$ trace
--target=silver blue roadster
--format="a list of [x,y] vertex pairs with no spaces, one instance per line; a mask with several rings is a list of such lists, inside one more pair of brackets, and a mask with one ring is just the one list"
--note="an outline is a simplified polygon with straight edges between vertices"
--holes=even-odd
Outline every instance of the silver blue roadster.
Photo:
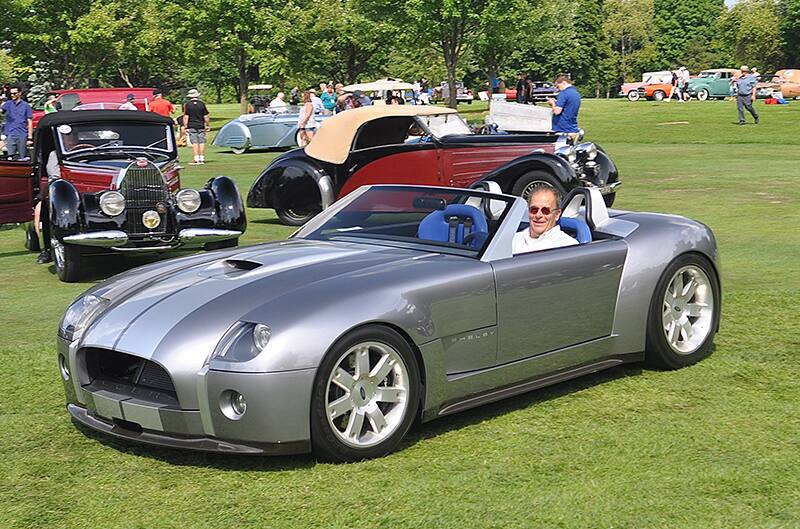
[[[294,106],[289,106],[276,109],[268,109],[264,112],[258,113],[244,114],[223,125],[213,142],[214,146],[231,149],[235,154],[242,154],[250,150],[268,149],[291,148],[298,146],[297,129],[300,107]],[[315,115],[316,122],[322,122],[329,117],[325,115]]]
[[363,186],[319,214],[287,240],[164,261],[129,271],[93,287],[68,307],[58,330],[57,359],[71,418],[87,427],[119,438],[169,447],[244,454],[280,454],[312,451],[323,460],[350,461],[383,456],[396,448],[417,419],[425,421],[627,362],[647,362],[662,369],[678,369],[708,356],[720,322],[721,296],[716,240],[707,226],[680,216],[608,210],[597,188],[576,188],[563,200],[560,226],[579,244],[516,255],[511,250],[516,231],[527,229],[529,210],[523,198],[497,193],[493,182],[482,182],[483,190],[395,185]]

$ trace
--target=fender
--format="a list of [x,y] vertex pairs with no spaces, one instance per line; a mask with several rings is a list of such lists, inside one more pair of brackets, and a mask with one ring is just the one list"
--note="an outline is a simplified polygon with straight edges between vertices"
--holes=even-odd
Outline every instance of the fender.
[[478,181],[492,180],[499,183],[504,193],[511,193],[516,180],[525,173],[531,170],[544,170],[552,174],[564,184],[565,188],[570,189],[577,185],[577,177],[575,171],[566,160],[554,154],[542,152],[519,157],[481,177]]
[[250,129],[243,124],[237,121],[232,121],[224,126],[219,132],[214,141],[215,146],[241,149],[249,147],[252,143],[252,139]]
[[226,176],[218,176],[209,180],[205,187],[211,191],[216,199],[217,202],[219,221],[217,226],[244,232],[247,224],[244,206],[241,197],[239,190],[233,180]]
[[335,201],[333,179],[328,173],[312,161],[305,157],[304,152],[299,149],[278,158],[265,169],[252,186],[248,194],[247,206],[257,208],[292,209],[311,206],[325,209]]
[[50,213],[51,224],[60,236],[76,233],[80,231],[81,211],[80,213],[81,201],[80,195],[72,183],[66,180],[59,179],[51,183],[49,189]]
[[602,148],[598,147],[597,156],[595,160],[597,165],[595,175],[592,179],[593,183],[600,186],[617,182],[619,179],[618,169],[613,161]]

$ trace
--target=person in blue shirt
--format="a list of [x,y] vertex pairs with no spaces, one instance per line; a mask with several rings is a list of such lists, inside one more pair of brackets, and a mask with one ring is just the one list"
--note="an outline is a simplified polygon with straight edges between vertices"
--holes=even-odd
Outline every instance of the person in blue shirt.
[[755,124],[759,124],[759,115],[753,107],[756,97],[756,92],[755,88],[757,83],[755,76],[751,75],[748,66],[742,65],[740,69],[741,73],[739,77],[735,78],[733,82],[735,84],[739,125],[745,125],[744,108],[750,113],[754,120]]
[[4,129],[7,139],[6,144],[9,159],[14,159],[23,160],[28,158],[27,150],[27,146],[32,143],[33,136],[32,115],[32,108],[27,102],[21,99],[21,90],[17,87],[11,87],[10,92],[11,100],[4,103],[0,107],[0,112],[6,115],[6,121]]
[[581,97],[576,88],[573,86],[569,77],[565,75],[560,75],[555,79],[554,84],[559,91],[558,98],[547,98],[553,112],[552,121],[552,129],[554,132],[575,133],[579,133],[578,120],[578,115],[581,103]]

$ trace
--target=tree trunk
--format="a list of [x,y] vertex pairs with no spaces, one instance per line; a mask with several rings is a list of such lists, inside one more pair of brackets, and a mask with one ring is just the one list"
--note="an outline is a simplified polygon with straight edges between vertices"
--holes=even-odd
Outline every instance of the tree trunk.
[[237,63],[239,78],[238,89],[240,100],[240,109],[242,115],[248,113],[248,82],[247,59],[247,55],[244,47],[240,47],[237,51]]
[[447,105],[451,108],[456,109],[457,107],[456,69],[456,53],[455,44],[452,40],[444,45],[444,55],[447,72],[448,96]]

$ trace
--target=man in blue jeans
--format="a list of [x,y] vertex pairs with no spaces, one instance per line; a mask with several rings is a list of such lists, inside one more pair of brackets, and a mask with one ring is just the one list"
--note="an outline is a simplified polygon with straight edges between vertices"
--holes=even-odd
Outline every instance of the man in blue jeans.
[[23,160],[28,158],[27,149],[27,145],[32,143],[33,136],[32,113],[31,105],[21,99],[21,93],[19,87],[12,87],[10,90],[11,100],[4,103],[0,106],[0,110],[6,117],[6,121],[4,129],[6,136],[6,141],[8,158],[14,160]]
[[581,97],[576,88],[573,86],[569,77],[565,75],[560,75],[556,77],[554,84],[559,91],[558,98],[547,98],[553,112],[552,121],[552,130],[555,132],[572,133],[578,133],[579,130],[577,118],[581,103]]

